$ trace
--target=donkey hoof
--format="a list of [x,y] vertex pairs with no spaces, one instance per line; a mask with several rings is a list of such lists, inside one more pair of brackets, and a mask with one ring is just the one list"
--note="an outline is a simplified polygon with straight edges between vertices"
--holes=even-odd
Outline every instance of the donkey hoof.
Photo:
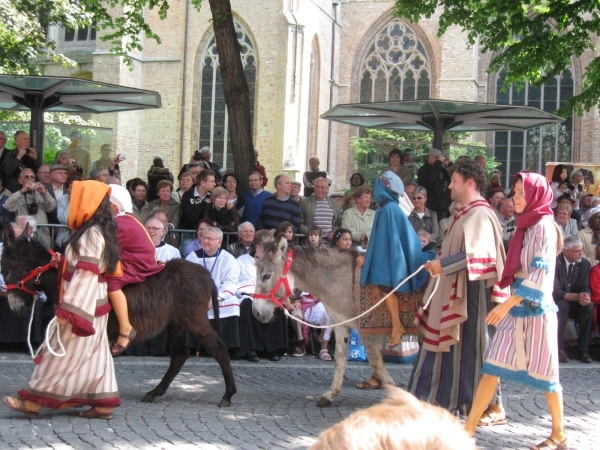
[[150,394],[152,393],[147,393],[141,400],[141,402],[148,403],[153,403],[154,401],[154,396]]
[[331,406],[332,402],[333,401],[324,397],[321,397],[319,401],[316,406],[320,408],[327,407]]
[[221,408],[226,407],[230,407],[231,405],[231,401],[225,398],[221,398],[223,399],[219,402],[218,407]]

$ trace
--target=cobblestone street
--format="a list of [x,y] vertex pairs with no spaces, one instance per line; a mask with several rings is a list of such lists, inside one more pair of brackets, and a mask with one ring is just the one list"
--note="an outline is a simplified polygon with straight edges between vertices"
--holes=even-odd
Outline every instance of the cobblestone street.
[[[122,404],[111,421],[81,419],[75,410],[56,411],[42,410],[38,419],[31,420],[2,406],[0,410],[0,448],[68,449],[291,449],[308,447],[320,432],[357,410],[370,406],[384,397],[384,390],[360,391],[354,388],[355,383],[368,377],[371,372],[367,363],[349,363],[342,392],[331,407],[320,409],[315,406],[319,396],[327,390],[333,375],[333,364],[306,356],[302,358],[283,357],[279,362],[262,361],[256,365],[242,360],[233,363],[238,392],[230,408],[220,409],[216,406],[225,389],[218,365],[210,358],[190,358],[164,397],[152,404],[140,403],[140,398],[157,384],[167,368],[168,358],[122,357],[115,360]],[[522,449],[540,441],[550,433],[550,424],[543,393],[519,385],[503,383],[502,388],[509,425],[478,430],[478,444],[482,449]],[[565,392],[565,412],[570,448],[579,450],[595,448],[600,440],[600,363],[584,364],[575,361],[561,366],[561,379]],[[12,395],[25,386],[34,367],[26,355],[3,352],[0,356],[0,395]],[[406,387],[412,366],[390,365],[389,370],[399,386]]]

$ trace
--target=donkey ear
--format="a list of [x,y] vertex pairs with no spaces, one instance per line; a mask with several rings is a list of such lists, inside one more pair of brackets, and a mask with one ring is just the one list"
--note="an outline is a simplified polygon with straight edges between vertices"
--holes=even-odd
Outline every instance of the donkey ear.
[[14,245],[16,239],[12,225],[8,222],[3,222],[3,245],[6,247],[10,247]]
[[286,253],[288,249],[288,245],[287,240],[282,234],[279,239],[279,240],[276,244],[278,253],[284,254]]

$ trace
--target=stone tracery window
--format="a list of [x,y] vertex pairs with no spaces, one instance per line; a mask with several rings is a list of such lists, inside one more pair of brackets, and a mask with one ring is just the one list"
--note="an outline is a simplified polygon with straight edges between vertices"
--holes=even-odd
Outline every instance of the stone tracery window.
[[[494,136],[495,160],[501,163],[499,169],[502,173],[505,186],[511,186],[514,175],[519,171],[524,170],[544,174],[546,169],[546,163],[554,161],[563,162],[572,162],[573,132],[573,116],[569,115],[563,123],[531,129],[525,132],[513,131],[497,131]],[[552,78],[541,86],[526,85],[521,91],[512,87],[504,93],[502,87],[505,77],[504,71],[498,72],[495,89],[496,97],[496,103],[502,104],[523,105],[535,107],[551,113],[564,106],[565,101],[574,95],[574,81],[571,71],[567,70],[562,75]]]
[[431,69],[428,56],[422,44],[413,30],[402,21],[395,19],[384,27],[379,32],[370,46],[363,63],[360,78],[360,102],[374,102],[402,100],[426,99],[430,97],[431,77]]
[[[212,151],[212,160],[225,169],[233,167],[233,156],[231,152],[231,145],[228,127],[228,115],[223,90],[223,82],[219,66],[219,58],[214,34],[202,56],[202,83],[201,94],[199,148],[209,146]],[[234,21],[235,28],[241,49],[240,54],[249,89],[251,121],[253,124],[254,114],[255,83],[256,77],[256,60],[254,46],[247,32],[238,22]]]

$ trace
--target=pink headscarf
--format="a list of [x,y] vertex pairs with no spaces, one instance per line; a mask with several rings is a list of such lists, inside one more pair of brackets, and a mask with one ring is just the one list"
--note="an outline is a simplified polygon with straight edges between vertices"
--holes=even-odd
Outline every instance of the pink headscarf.
[[518,271],[525,232],[526,229],[536,224],[545,216],[553,217],[553,212],[550,206],[553,199],[553,195],[548,180],[543,176],[538,174],[525,172],[520,172],[515,175],[513,183],[513,187],[520,179],[523,183],[523,188],[526,204],[525,211],[516,217],[516,230],[510,244],[501,280],[499,284],[502,289],[514,283],[514,275]]

